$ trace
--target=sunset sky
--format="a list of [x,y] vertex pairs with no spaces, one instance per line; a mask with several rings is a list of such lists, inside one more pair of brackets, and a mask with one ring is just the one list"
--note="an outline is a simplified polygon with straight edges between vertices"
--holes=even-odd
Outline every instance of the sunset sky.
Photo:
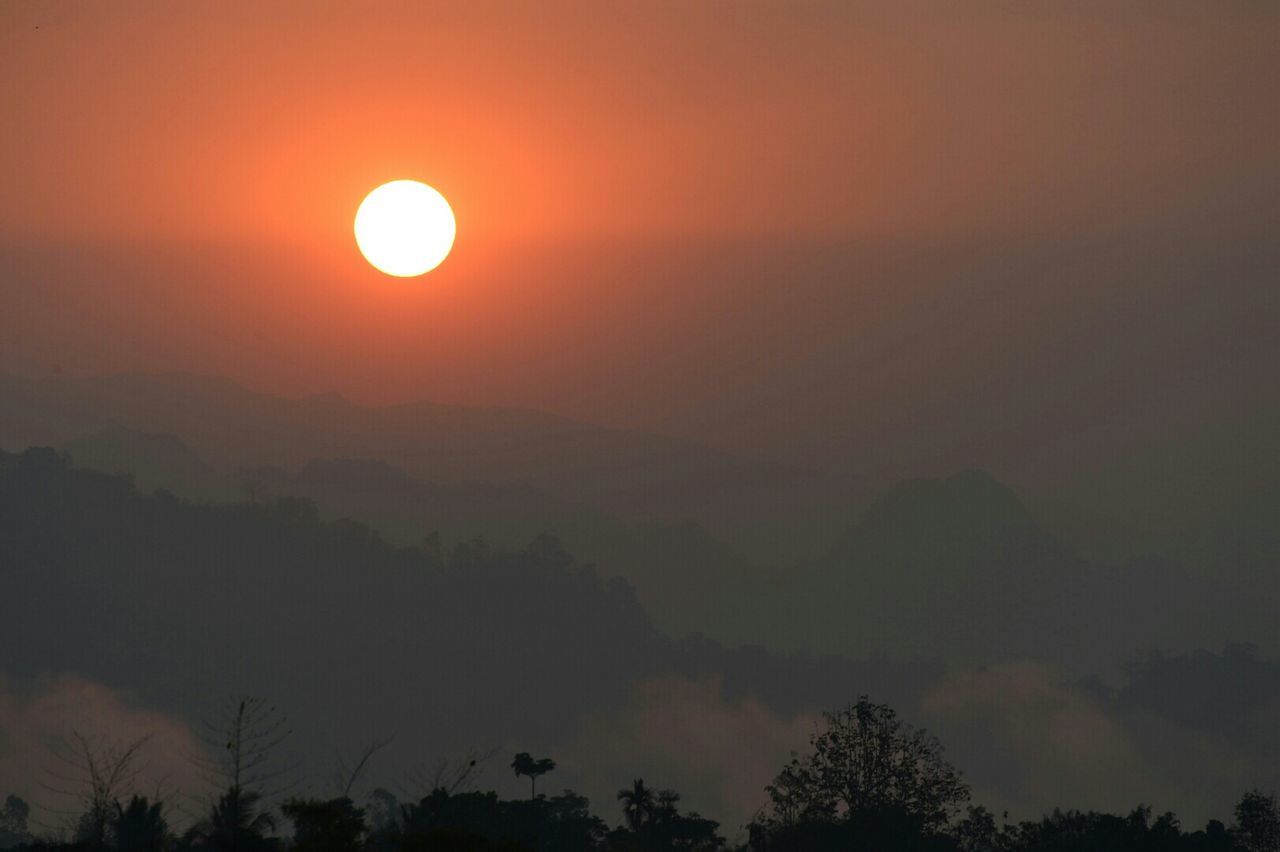
[[[223,375],[263,391],[293,395],[335,391],[361,402],[435,401],[537,408],[609,425],[661,430],[715,445],[813,463],[846,457],[851,441],[917,432],[934,453],[937,424],[959,425],[966,451],[1009,418],[1061,423],[1152,392],[1181,406],[1239,405],[1240,364],[1276,354],[1265,311],[1271,298],[1280,117],[1273,91],[1280,20],[1269,3],[1051,4],[828,3],[480,4],[293,4],[228,2],[209,6],[52,3],[8,4],[0,14],[0,70],[5,75],[0,211],[5,269],[0,354],[8,370],[31,374],[182,370]],[[390,280],[363,262],[350,235],[355,207],[373,186],[407,176],[438,187],[454,207],[460,232],[451,258],[424,279]]]

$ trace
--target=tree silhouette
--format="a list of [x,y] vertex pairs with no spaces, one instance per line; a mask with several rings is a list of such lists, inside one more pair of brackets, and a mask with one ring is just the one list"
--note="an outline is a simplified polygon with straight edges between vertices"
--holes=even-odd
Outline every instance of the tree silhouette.
[[397,784],[402,795],[411,800],[418,800],[440,788],[450,794],[468,791],[485,763],[496,753],[497,749],[482,750],[472,747],[460,756],[441,756],[433,765],[423,764],[404,773],[403,779]]
[[619,790],[616,798],[623,803],[623,811],[628,827],[634,832],[639,832],[643,826],[652,818],[655,807],[655,797],[653,791],[645,785],[643,779],[634,779],[632,787]]
[[865,695],[857,703],[837,713],[825,714],[826,730],[811,737],[812,754],[792,759],[767,789],[773,812],[761,819],[767,830],[803,823],[844,823],[870,835],[913,830],[925,833],[940,830],[969,795],[956,769],[942,759],[942,747],[935,738],[900,721],[890,706],[871,703]]
[[359,852],[366,827],[364,810],[355,807],[350,798],[344,796],[329,800],[291,800],[282,806],[281,811],[294,825],[294,852]]
[[547,758],[535,760],[527,751],[515,755],[511,767],[517,776],[529,776],[531,781],[531,799],[536,799],[536,778],[555,769],[556,765],[554,760]]
[[192,828],[188,837],[221,852],[243,852],[272,847],[274,843],[266,834],[275,828],[274,817],[262,804],[268,785],[274,784],[292,768],[277,762],[277,753],[291,732],[286,718],[276,706],[259,697],[241,696],[228,699],[218,720],[204,723],[203,740],[211,757],[198,757],[193,760],[209,782],[223,791],[205,820]]
[[990,852],[1000,848],[1001,836],[993,813],[983,806],[972,806],[967,809],[966,817],[957,823],[953,832],[957,849],[961,852]]
[[149,802],[146,797],[133,796],[126,807],[115,802],[116,813],[112,821],[116,852],[160,852],[165,849],[169,838],[168,824],[163,815],[163,802]]
[[718,835],[719,822],[701,817],[697,812],[681,813],[678,807],[681,797],[675,790],[665,789],[655,792],[646,785],[642,779],[635,779],[632,787],[619,790],[617,797],[623,804],[626,827],[610,832],[608,849],[620,852],[685,850],[707,852],[724,848],[724,839]]
[[192,829],[188,834],[216,852],[251,852],[273,846],[266,835],[275,828],[275,820],[268,811],[259,808],[261,798],[258,793],[233,786],[221,796],[206,820]]
[[335,779],[340,792],[340,798],[350,799],[352,790],[360,776],[367,768],[373,756],[386,747],[394,740],[394,736],[386,738],[371,740],[354,760],[350,761],[340,756],[335,774]]
[[77,801],[81,810],[77,832],[81,841],[91,848],[99,849],[107,844],[109,830],[118,806],[117,798],[132,792],[133,784],[144,767],[139,764],[140,751],[150,738],[146,736],[124,744],[107,738],[92,739],[73,729],[69,737],[54,740],[50,745],[51,752],[61,765],[48,771],[50,781],[42,785],[50,791]]
[[1235,808],[1236,825],[1235,833],[1240,844],[1248,852],[1280,852],[1280,807],[1274,794],[1268,794],[1256,788],[1245,793]]
[[291,733],[287,718],[276,706],[259,697],[241,696],[228,699],[216,721],[205,721],[202,739],[211,757],[198,756],[193,760],[206,779],[217,789],[228,791],[249,791],[259,799],[273,794],[271,787],[293,768],[278,762],[278,752]]
[[8,848],[26,843],[30,841],[28,822],[30,814],[30,805],[18,795],[10,794],[6,799],[3,806],[0,810],[0,848]]

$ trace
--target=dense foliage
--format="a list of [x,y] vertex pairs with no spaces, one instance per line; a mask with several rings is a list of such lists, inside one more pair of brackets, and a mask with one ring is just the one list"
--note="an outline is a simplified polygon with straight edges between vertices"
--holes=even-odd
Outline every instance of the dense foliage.
[[[899,721],[891,708],[863,700],[827,718],[827,729],[813,736],[811,753],[792,760],[767,789],[770,802],[751,823],[742,843],[730,844],[716,821],[680,809],[679,792],[652,789],[639,777],[617,792],[617,827],[592,811],[588,800],[570,790],[551,796],[536,793],[528,799],[504,800],[495,793],[441,786],[416,801],[401,802],[385,788],[376,788],[362,807],[349,796],[288,798],[277,809],[267,806],[259,792],[234,785],[220,794],[200,819],[179,835],[165,817],[170,803],[132,795],[127,803],[112,799],[101,826],[93,819],[101,801],[87,795],[87,811],[59,832],[32,835],[27,804],[11,794],[0,812],[0,847],[33,852],[429,852],[444,850],[483,852],[714,852],[822,852],[840,850],[930,852],[1280,852],[1280,808],[1274,795],[1252,789],[1239,800],[1231,827],[1213,819],[1203,829],[1185,832],[1174,814],[1154,815],[1141,805],[1126,815],[1057,810],[1037,821],[1000,822],[985,807],[969,805],[961,817],[957,809],[969,799],[959,773],[942,759],[940,745],[930,736]],[[98,750],[83,780],[86,790],[99,790],[99,773],[127,772],[133,753]],[[519,753],[512,764],[551,772],[555,761]]]

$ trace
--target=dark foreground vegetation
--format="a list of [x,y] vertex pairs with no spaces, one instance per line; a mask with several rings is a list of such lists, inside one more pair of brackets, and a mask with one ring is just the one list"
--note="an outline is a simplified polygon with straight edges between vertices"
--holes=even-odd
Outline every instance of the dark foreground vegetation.
[[260,698],[233,699],[222,722],[209,726],[212,759],[196,758],[206,777],[221,790],[185,830],[170,823],[170,800],[133,793],[144,739],[128,744],[93,741],[73,733],[65,742],[46,790],[73,798],[80,812],[65,811],[63,827],[32,831],[30,805],[11,794],[0,813],[0,848],[73,852],[427,852],[431,850],[525,850],[529,852],[646,852],[660,850],[819,852],[826,850],[917,850],[931,852],[1016,852],[1185,850],[1189,852],[1275,852],[1280,849],[1280,809],[1275,796],[1253,789],[1238,801],[1231,827],[1215,819],[1199,830],[1185,830],[1172,812],[1157,816],[1141,804],[1126,815],[1059,810],[1036,821],[1011,823],[970,802],[969,789],[934,737],[899,720],[892,708],[863,699],[842,711],[826,715],[825,729],[811,737],[809,751],[792,759],[765,790],[762,805],[740,842],[729,844],[718,823],[682,808],[678,791],[652,789],[640,778],[619,790],[613,814],[622,820],[613,828],[586,798],[568,790],[551,795],[537,793],[537,781],[556,770],[555,760],[519,753],[509,764],[515,774],[530,779],[530,798],[509,800],[470,788],[478,763],[474,759],[436,774],[434,790],[416,800],[403,801],[381,786],[357,804],[351,789],[385,742],[372,744],[354,765],[339,776],[341,794],[330,797],[281,796],[278,806],[269,805],[263,792],[290,771],[273,763],[273,752],[289,734],[282,715]]

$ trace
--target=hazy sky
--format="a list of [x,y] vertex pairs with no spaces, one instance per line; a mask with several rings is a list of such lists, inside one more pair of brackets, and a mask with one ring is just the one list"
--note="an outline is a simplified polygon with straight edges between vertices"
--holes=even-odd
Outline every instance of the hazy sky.
[[2,218],[8,234],[59,238],[298,241],[313,251],[345,252],[352,209],[370,187],[392,175],[412,174],[438,186],[455,205],[467,241],[657,235],[877,236],[1124,225],[1162,205],[1185,206],[1273,165],[1276,109],[1265,84],[1273,72],[1277,18],[1270,4],[865,4],[839,2],[659,4],[315,4],[303,14],[292,4],[139,5],[9,4],[4,11],[4,110],[15,130],[2,141],[9,177]]
[[[900,449],[983,463],[980,442],[1004,424],[1040,441],[1036,423],[1080,431],[1070,416],[1125,421],[1110,405],[1226,411],[1241,407],[1273,353],[1275,248],[1280,15],[1270,3],[1003,3],[307,4],[212,4],[6,4],[0,12],[0,102],[10,130],[0,137],[5,314],[0,320],[0,366],[27,372],[185,369],[226,375],[263,390],[293,394],[335,390],[366,402],[418,399],[537,407],[613,425],[638,426],[813,463],[891,434],[918,436]],[[350,237],[354,208],[372,186],[406,176],[436,185],[455,206],[460,229],[454,255],[425,279],[391,280],[366,266]]]

